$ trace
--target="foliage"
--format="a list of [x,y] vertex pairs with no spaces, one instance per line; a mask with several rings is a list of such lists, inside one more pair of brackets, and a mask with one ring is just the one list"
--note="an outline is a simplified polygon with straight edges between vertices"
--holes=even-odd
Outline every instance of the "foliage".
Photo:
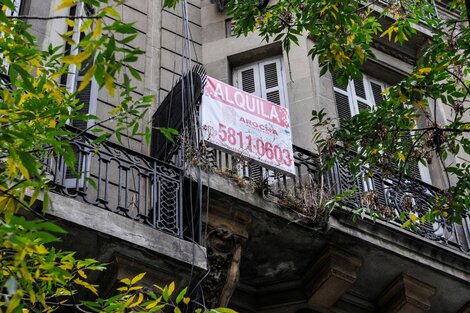
[[[131,81],[140,79],[139,73],[131,66],[143,52],[139,49],[129,48],[128,44],[137,36],[137,31],[129,24],[123,23],[119,14],[114,7],[123,3],[123,0],[83,0],[82,2],[96,9],[91,17],[69,17],[63,21],[70,27],[68,31],[59,35],[70,47],[49,45],[46,50],[41,50],[29,30],[30,26],[20,18],[8,16],[8,12],[16,10],[12,0],[0,0],[0,86],[0,291],[0,312],[12,313],[23,312],[51,312],[63,306],[79,306],[94,311],[131,311],[152,312],[171,306],[174,312],[187,311],[189,299],[184,288],[173,300],[174,283],[159,289],[160,298],[154,293],[146,294],[136,283],[143,279],[143,274],[131,279],[123,280],[124,287],[118,288],[118,294],[110,298],[81,303],[75,297],[81,288],[97,296],[99,287],[90,282],[90,275],[106,268],[94,259],[76,259],[73,252],[57,251],[53,245],[64,232],[62,228],[41,218],[32,220],[26,219],[25,215],[37,214],[34,208],[40,198],[45,211],[49,206],[48,186],[49,180],[43,161],[53,157],[62,157],[70,169],[74,169],[75,157],[70,141],[86,131],[92,131],[97,134],[95,143],[100,143],[114,135],[121,142],[120,133],[130,129],[130,135],[144,135],[148,140],[149,128],[143,134],[139,133],[139,123],[153,100],[153,96],[135,97]],[[90,84],[92,80],[96,81],[100,89],[107,91],[111,97],[118,96],[120,101],[104,121],[82,111],[84,105],[76,95]],[[61,79],[75,70],[84,70],[84,80],[75,91],[63,85]],[[94,120],[94,126],[78,132],[66,126],[76,121],[87,121]],[[77,0],[62,0],[56,10],[67,9],[81,2]],[[102,127],[105,123],[113,121],[113,130]],[[234,312],[223,308],[204,312]],[[169,138],[176,133],[172,130],[163,130]],[[78,19],[83,22],[80,27],[76,27]],[[80,38],[78,43],[73,38]]]
[[[144,272],[131,279],[127,278],[120,281],[122,286],[116,289],[121,293],[106,299],[99,299],[95,301],[84,301],[84,306],[92,312],[102,313],[103,312],[160,312],[165,309],[171,309],[171,312],[177,313],[188,312],[192,303],[190,297],[187,295],[188,291],[187,287],[175,294],[176,287],[174,282],[162,287],[155,285],[157,292],[152,291],[148,292],[143,285],[136,284],[145,276]],[[225,308],[219,308],[207,310],[202,308],[198,308],[193,312],[198,313],[236,313],[235,311]]]
[[[432,221],[439,216],[451,222],[459,222],[470,208],[470,165],[465,163],[455,164],[452,157],[461,152],[470,153],[469,95],[470,29],[468,25],[468,9],[462,0],[453,0],[446,4],[451,13],[448,18],[440,18],[433,1],[403,1],[321,0],[278,0],[269,5],[259,5],[262,1],[241,1],[231,0],[227,5],[235,23],[234,32],[238,35],[245,35],[255,30],[266,40],[281,41],[286,52],[303,37],[309,36],[315,43],[309,54],[318,61],[323,75],[329,72],[334,73],[339,83],[344,83],[353,78],[360,77],[362,67],[366,61],[375,58],[372,49],[373,41],[380,39],[403,45],[425,28],[421,35],[427,37],[426,44],[422,46],[414,69],[399,82],[384,92],[385,99],[372,110],[364,110],[349,120],[341,121],[341,129],[336,121],[328,120],[322,148],[329,153],[326,164],[330,166],[337,160],[348,163],[354,174],[364,164],[380,170],[384,176],[410,174],[410,159],[427,165],[431,162],[438,162],[446,174],[448,187],[439,198],[434,199],[435,210],[427,214],[426,219]],[[445,125],[437,119],[437,109],[442,105],[451,114],[451,118]],[[350,151],[357,152],[355,158],[350,158]],[[314,122],[318,124],[318,116],[313,117]]]

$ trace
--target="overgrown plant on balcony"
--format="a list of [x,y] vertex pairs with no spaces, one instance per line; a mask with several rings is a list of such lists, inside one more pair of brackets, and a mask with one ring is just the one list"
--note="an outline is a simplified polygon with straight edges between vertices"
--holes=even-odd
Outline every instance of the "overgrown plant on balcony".
[[[12,313],[23,312],[52,312],[63,307],[73,307],[82,312],[159,312],[164,308],[170,308],[174,312],[234,312],[228,309],[206,310],[203,306],[188,298],[185,289],[176,294],[174,283],[161,288],[156,286],[154,292],[143,293],[142,286],[137,285],[144,275],[121,281],[122,285],[113,297],[98,299],[99,286],[93,284],[89,277],[95,272],[105,270],[105,265],[93,259],[76,259],[73,252],[59,251],[54,248],[54,243],[60,240],[64,230],[46,219],[45,214],[50,204],[48,193],[50,179],[43,161],[52,156],[64,158],[67,167],[80,174],[75,165],[75,155],[70,141],[87,132],[96,133],[94,143],[98,144],[114,136],[121,142],[120,134],[126,132],[131,136],[138,135],[148,138],[150,129],[140,134],[140,121],[153,101],[153,95],[137,98],[133,94],[132,79],[140,80],[140,75],[128,64],[134,62],[143,51],[125,45],[137,37],[137,31],[129,24],[123,23],[119,13],[113,8],[125,2],[120,0],[62,0],[55,11],[65,10],[81,3],[94,7],[94,14],[85,16],[20,16],[10,13],[16,10],[13,0],[0,0],[0,160],[0,312]],[[60,46],[49,45],[46,50],[40,50],[25,20],[63,19],[73,29],[77,21],[84,21],[75,32],[81,33],[79,43],[74,41],[74,30],[61,34],[64,44]],[[83,111],[83,104],[77,95],[86,88],[93,80],[112,97],[119,96],[120,101],[104,121]],[[83,79],[76,90],[70,90],[61,84],[61,77],[68,75],[72,69],[86,69]],[[93,126],[75,132],[66,126],[76,121],[87,122],[94,119]],[[94,301],[82,302],[77,297],[78,291],[84,289],[96,297]],[[75,47],[75,52],[65,48],[65,43]],[[112,130],[101,126],[112,121]],[[26,219],[25,216],[36,216],[36,219]],[[42,207],[42,212],[38,212],[37,207]]]
[[322,186],[316,183],[309,183],[304,186],[296,193],[294,191],[286,189],[280,191],[276,194],[277,198],[277,203],[283,207],[292,211],[298,215],[298,221],[312,225],[316,228],[321,228],[326,226],[329,217],[334,206],[331,205],[332,195],[325,186]]

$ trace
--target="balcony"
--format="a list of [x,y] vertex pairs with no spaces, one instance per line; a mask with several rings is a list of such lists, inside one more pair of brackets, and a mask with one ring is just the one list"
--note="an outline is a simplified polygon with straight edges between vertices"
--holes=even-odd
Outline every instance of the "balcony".
[[[324,177],[324,187],[320,189],[320,166],[317,155],[298,147],[294,146],[294,153],[296,172],[297,176],[291,177],[247,161],[241,157],[232,155],[217,149],[211,149],[208,159],[215,172],[234,178],[242,188],[260,191],[264,199],[276,203],[285,209],[289,209],[300,216],[301,221],[323,227],[328,218],[327,214],[319,204],[319,197],[330,198],[337,194],[352,190],[356,190],[353,196],[343,201],[344,211],[355,212],[359,215],[363,212],[363,217],[367,219],[386,221],[386,225],[395,228],[402,229],[403,221],[399,216],[411,212],[418,216],[424,215],[433,208],[434,199],[440,194],[440,190],[419,180],[414,179],[406,175],[400,179],[396,177],[383,178],[379,173],[375,172],[371,178],[366,175],[369,170],[365,166],[357,176],[353,176],[343,164],[337,164]],[[440,219],[433,223],[426,222],[418,228],[407,228],[410,232],[458,252],[470,255],[470,220],[467,216],[460,225],[450,224],[444,219]]]
[[67,167],[63,158],[49,157],[47,163],[47,170],[51,176],[51,191],[58,194],[109,211],[176,237],[183,238],[183,170],[175,167],[111,142],[107,142],[98,146],[91,143],[97,138],[90,134],[82,134],[70,141],[76,157],[76,167],[74,172]]
[[[183,238],[184,234],[183,208],[184,204],[183,194],[184,174],[182,169],[110,142],[97,146],[91,143],[96,138],[88,133],[71,140],[77,158],[76,173],[67,168],[63,159],[50,157],[46,165],[51,176],[51,191],[58,194],[104,209],[176,237]],[[374,209],[367,211],[368,218],[386,219],[390,227],[401,228],[402,222],[400,214],[410,212],[420,216],[432,209],[434,198],[440,194],[440,190],[430,185],[405,175],[401,180],[393,177],[383,178],[377,173],[366,179],[367,168],[363,168],[361,173],[354,177],[342,164],[337,164],[325,177],[324,187],[320,188],[320,167],[317,156],[299,147],[293,149],[297,176],[289,176],[244,160],[240,157],[213,148],[209,149],[207,160],[212,170],[224,176],[237,180],[239,187],[252,192],[259,191],[264,199],[286,209],[290,209],[300,216],[303,222],[319,225],[327,221],[327,212],[319,212],[318,197],[330,197],[355,188],[358,192],[353,196],[344,201],[345,210],[354,211],[366,207]],[[409,229],[413,233],[454,250],[470,255],[470,220],[466,217],[461,225],[448,224],[444,219],[432,223],[427,223],[416,229]]]

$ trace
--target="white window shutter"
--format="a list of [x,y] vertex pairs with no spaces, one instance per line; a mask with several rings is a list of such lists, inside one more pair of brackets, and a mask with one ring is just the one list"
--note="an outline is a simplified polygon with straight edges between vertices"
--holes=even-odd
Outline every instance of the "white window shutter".
[[384,99],[382,93],[382,92],[384,89],[382,85],[378,83],[372,81],[370,82],[371,90],[374,99],[375,105],[377,105],[381,103]]
[[282,64],[281,57],[277,57],[247,65],[234,69],[233,74],[233,82],[234,86],[245,91],[282,106],[286,106],[286,95]]
[[346,119],[350,119],[352,116],[348,95],[340,92],[339,91],[335,91],[335,100],[337,109],[338,117],[340,121]]
[[281,61],[280,57],[272,60],[261,62],[259,65],[261,82],[262,96],[264,99],[282,106],[285,106],[285,97],[284,93],[282,72]]
[[348,91],[350,89],[348,88],[349,84],[344,85],[339,83],[336,78],[336,76],[332,73],[332,78],[334,93],[335,100],[337,112],[337,116],[339,120],[339,124],[341,124],[341,120],[350,119],[353,115],[352,106],[350,102],[352,97]]
[[247,66],[241,67],[234,71],[234,86],[244,91],[255,95],[260,97],[262,96],[261,91],[259,76],[259,68],[258,64],[252,64]]

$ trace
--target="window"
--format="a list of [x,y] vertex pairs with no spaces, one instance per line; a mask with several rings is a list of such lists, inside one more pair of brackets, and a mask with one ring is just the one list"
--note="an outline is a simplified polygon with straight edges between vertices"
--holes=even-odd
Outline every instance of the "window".
[[281,57],[276,57],[238,67],[233,70],[233,85],[238,88],[246,92],[253,94],[284,107],[287,107],[285,81],[283,71],[282,61]]
[[[383,91],[387,85],[364,74],[362,78],[358,78],[351,80],[345,85],[340,84],[334,75],[332,75],[334,93],[337,110],[337,115],[339,119],[339,123],[341,126],[341,120],[348,119],[357,114],[363,109],[372,108],[379,104],[383,101],[382,91]],[[409,171],[413,177],[420,179],[425,182],[430,184],[431,182],[429,170],[426,166],[419,162],[410,165]],[[372,190],[370,181],[364,180],[364,190]],[[411,143],[412,138],[411,137],[406,140]]]
[[[93,78],[89,85],[78,94],[77,99],[84,105],[82,109],[82,113],[94,114],[96,113],[96,109],[98,90],[98,86],[96,80]],[[83,80],[85,74],[92,64],[92,60],[90,59],[84,63],[80,71],[75,65],[71,65],[69,69],[69,74],[65,76],[66,82],[65,82],[67,89],[71,92],[75,92],[78,88]],[[75,20],[74,32],[72,40],[78,44],[72,45],[67,44],[66,47],[67,52],[72,55],[78,54],[80,50],[78,46],[79,41],[86,35],[82,32],[80,32],[80,28],[84,21],[80,18]],[[93,15],[93,9],[87,5],[82,3],[79,3],[70,9],[70,16],[86,16]],[[93,125],[93,121],[73,121],[72,126],[83,130]]]
[[[13,0],[13,5],[14,3],[15,10],[13,11],[9,8],[6,9],[5,14],[6,16],[10,16],[13,17],[21,15],[24,8],[24,4],[22,0]],[[1,60],[0,62],[3,66],[2,73],[2,77],[5,73],[6,76],[9,72],[9,64],[3,54],[0,55]],[[3,37],[4,36],[9,34],[5,34],[1,33]]]
[[[90,169],[90,164],[91,152],[86,149],[81,145],[73,146],[76,158],[75,171],[78,175],[73,172],[70,168],[66,168],[65,163],[63,166],[64,176],[64,186],[71,188],[83,188],[85,185],[85,178]],[[98,94],[98,85],[95,79],[92,79],[89,85],[77,94],[77,98],[83,106],[81,112],[85,114],[95,114]],[[83,80],[86,72],[93,65],[93,59],[91,58],[82,64],[81,70],[74,65],[69,66],[69,73],[62,77],[63,83],[70,92],[75,92],[78,88]],[[69,31],[74,31],[72,39],[76,44],[73,45],[67,44],[65,48],[67,53],[73,55],[80,53],[80,49],[78,44],[86,34],[81,32],[80,28],[84,21],[83,19],[75,19],[75,24],[73,28],[69,26]],[[89,16],[94,14],[93,8],[83,3],[80,3],[70,8],[70,16]],[[85,130],[93,125],[93,120],[88,121],[74,120],[71,125],[81,130]]]
[[[233,85],[238,88],[274,103],[286,107],[287,105],[287,98],[286,88],[283,70],[282,56],[275,57],[252,63],[238,67],[233,70]],[[260,165],[250,162],[248,163],[244,162],[238,170],[239,176],[250,177],[252,180],[260,182],[263,177],[269,184],[275,183],[274,172],[271,170],[263,169]]]
[[339,118],[341,124],[341,119],[348,119],[359,113],[359,110],[373,107],[383,101],[383,97],[381,93],[385,88],[385,84],[374,80],[366,76],[349,81],[346,85],[341,85],[336,79],[333,74],[333,83],[337,109]]

